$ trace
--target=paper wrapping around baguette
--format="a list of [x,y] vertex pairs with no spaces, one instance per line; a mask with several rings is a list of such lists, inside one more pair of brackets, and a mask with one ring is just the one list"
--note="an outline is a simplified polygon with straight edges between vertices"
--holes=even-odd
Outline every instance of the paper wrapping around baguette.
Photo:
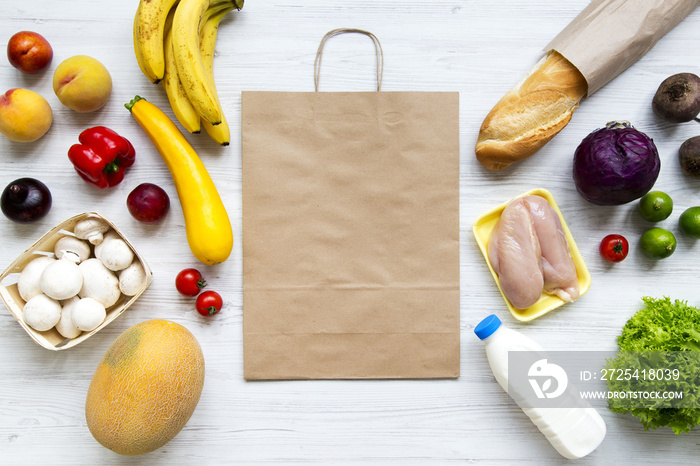
[[496,104],[483,121],[475,148],[477,160],[489,170],[500,170],[535,153],[568,124],[573,112],[587,92],[587,84],[585,78],[572,64],[556,51],[551,51],[540,60],[527,75]]
[[588,97],[594,93],[645,55],[660,39],[700,5],[700,0],[593,0],[545,47],[544,51],[557,50],[580,70],[588,84]]

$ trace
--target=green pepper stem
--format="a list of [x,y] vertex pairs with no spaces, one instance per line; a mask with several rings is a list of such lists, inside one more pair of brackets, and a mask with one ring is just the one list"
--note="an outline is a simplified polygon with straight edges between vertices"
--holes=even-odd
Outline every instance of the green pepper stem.
[[127,108],[131,113],[134,105],[140,100],[147,100],[137,95],[131,100],[131,101],[123,105]]
[[107,164],[103,170],[104,173],[108,174],[115,173],[119,171],[119,164],[117,160],[116,160],[112,162],[108,164]]

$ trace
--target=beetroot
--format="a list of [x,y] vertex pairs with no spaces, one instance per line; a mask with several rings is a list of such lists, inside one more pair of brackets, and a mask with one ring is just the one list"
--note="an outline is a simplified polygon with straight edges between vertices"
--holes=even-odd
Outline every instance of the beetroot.
[[652,110],[660,117],[673,122],[685,122],[690,121],[696,118],[700,112],[700,77],[692,73],[680,73],[671,76],[664,80],[660,85],[652,101]]
[[679,150],[679,160],[682,170],[688,175],[694,177],[700,177],[700,136],[695,136],[685,141],[681,146]]

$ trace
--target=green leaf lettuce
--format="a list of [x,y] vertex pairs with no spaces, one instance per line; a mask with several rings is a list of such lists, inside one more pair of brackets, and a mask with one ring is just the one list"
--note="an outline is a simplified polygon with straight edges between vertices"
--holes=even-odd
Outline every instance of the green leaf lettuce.
[[[700,423],[700,401],[697,396],[700,389],[700,309],[690,306],[684,301],[643,297],[645,306],[628,320],[617,340],[620,350],[614,358],[607,361],[607,369],[640,370],[678,368],[678,380],[657,379],[644,381],[643,390],[684,392],[682,402],[676,407],[670,407],[667,400],[650,399],[630,401],[622,398],[609,398],[608,405],[613,412],[629,413],[639,418],[645,430],[669,427],[677,434],[688,432]],[[608,382],[608,390],[616,392],[631,392],[640,389],[640,379],[622,380],[612,378]]]

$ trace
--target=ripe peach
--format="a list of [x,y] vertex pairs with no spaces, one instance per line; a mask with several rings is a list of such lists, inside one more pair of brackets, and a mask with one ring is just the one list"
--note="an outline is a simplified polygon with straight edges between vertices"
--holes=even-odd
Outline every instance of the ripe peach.
[[52,123],[52,111],[50,105],[43,96],[31,90],[19,88],[15,88],[7,91],[4,95],[0,96],[0,133],[13,141],[24,142],[31,142],[37,140],[47,132]]
[[13,35],[8,42],[7,49],[7,53],[8,59],[11,65],[24,73],[31,74],[39,73],[49,66],[53,57],[53,51],[51,46],[47,40],[41,35],[35,32],[29,31],[20,31]]
[[112,88],[112,79],[106,67],[96,59],[83,55],[77,55],[64,60],[56,69],[53,76],[53,89],[62,104],[80,113],[92,112],[104,106],[110,96]]

